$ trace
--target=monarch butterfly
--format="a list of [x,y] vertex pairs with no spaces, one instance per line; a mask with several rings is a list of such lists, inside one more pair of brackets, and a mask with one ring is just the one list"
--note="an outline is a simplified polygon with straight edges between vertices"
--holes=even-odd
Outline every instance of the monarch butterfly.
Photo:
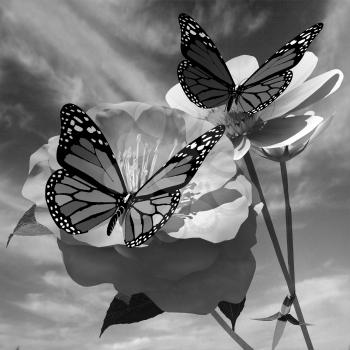
[[71,234],[83,234],[108,219],[107,234],[110,235],[116,223],[120,218],[123,225],[125,244],[129,247],[137,246],[143,243],[157,232],[169,219],[175,210],[180,200],[180,189],[189,183],[210,151],[224,134],[225,127],[221,125],[213,128],[188,144],[174,156],[134,193],[128,192],[120,169],[113,153],[106,139],[98,127],[83,110],[73,104],[65,104],[60,111],[61,131],[57,153],[57,161],[62,168],[54,172],[47,181],[45,194],[49,212],[58,227]]
[[186,59],[179,63],[177,71],[179,81],[188,98],[200,108],[212,108],[226,104],[228,112],[231,108],[234,101],[241,110],[249,114],[253,114],[265,108],[275,100],[288,87],[293,75],[289,70],[299,63],[308,47],[323,27],[322,23],[316,24],[307,29],[286,44],[273,55],[242,84],[237,86],[234,81],[220,53],[210,38],[197,22],[187,14],[179,14],[179,21],[181,36],[181,52]]

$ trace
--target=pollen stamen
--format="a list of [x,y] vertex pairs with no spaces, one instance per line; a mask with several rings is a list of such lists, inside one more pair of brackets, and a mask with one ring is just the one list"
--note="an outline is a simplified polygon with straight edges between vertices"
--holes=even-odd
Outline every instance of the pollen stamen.
[[159,153],[158,149],[160,145],[160,140],[157,140],[155,147],[152,147],[148,142],[142,142],[142,135],[138,134],[136,138],[136,149],[128,148],[122,153],[119,151],[116,158],[121,171],[125,180],[128,191],[132,193],[137,192],[144,183],[153,175]]

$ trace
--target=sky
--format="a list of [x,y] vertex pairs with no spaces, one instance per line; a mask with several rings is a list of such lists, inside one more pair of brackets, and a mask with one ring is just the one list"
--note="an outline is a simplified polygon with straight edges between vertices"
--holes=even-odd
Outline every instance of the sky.
[[[341,69],[345,76],[343,85],[332,97],[313,108],[319,115],[327,117],[335,113],[335,117],[329,128],[299,157],[288,163],[291,198],[294,217],[297,290],[306,321],[314,324],[309,330],[316,350],[348,350],[350,346],[349,326],[350,298],[349,175],[350,125],[347,121],[350,107],[350,86],[348,82],[350,47],[348,36],[350,28],[350,1],[342,0],[312,1],[228,1],[74,0],[50,1],[28,0],[0,0],[0,313],[0,349],[9,350],[20,346],[21,350],[58,350],[76,348],[81,350],[208,349],[219,346],[220,350],[239,348],[210,317],[186,314],[164,314],[139,324],[111,327],[99,340],[98,335],[105,312],[115,293],[114,289],[107,285],[87,288],[77,285],[67,275],[55,240],[51,237],[16,237],[5,250],[7,238],[24,212],[31,204],[21,196],[21,189],[27,176],[30,155],[59,131],[58,111],[64,103],[71,102],[87,108],[102,102],[118,102],[129,100],[165,105],[165,93],[177,82],[176,67],[181,58],[179,29],[176,16],[182,12],[192,15],[211,35],[226,60],[242,54],[254,55],[262,62],[293,36],[314,23],[324,22],[325,27],[310,49],[320,58],[314,75],[335,68]],[[274,324],[252,321],[255,317],[263,317],[278,311],[287,292],[283,277],[262,219],[258,220],[257,245],[252,249],[257,263],[255,276],[248,292],[246,306],[236,326],[237,333],[255,349],[270,349]],[[278,164],[257,158],[256,163],[280,239],[284,241],[284,217]],[[299,327],[288,326],[279,348],[289,350],[305,348]]]

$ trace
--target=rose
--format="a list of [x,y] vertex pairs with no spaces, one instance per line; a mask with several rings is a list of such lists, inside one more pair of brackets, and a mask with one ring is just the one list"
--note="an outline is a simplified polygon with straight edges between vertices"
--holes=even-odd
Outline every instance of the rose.
[[[176,212],[162,230],[147,242],[148,246],[131,249],[124,246],[121,226],[119,235],[106,236],[106,224],[84,234],[72,236],[57,228],[48,211],[44,196],[45,184],[51,173],[60,167],[56,159],[58,137],[54,137],[31,156],[29,176],[23,188],[23,195],[35,204],[34,216],[38,224],[25,226],[25,221],[15,233],[20,234],[37,234],[35,227],[48,228],[40,231],[56,235],[67,271],[76,282],[87,287],[103,283],[112,283],[120,293],[130,295],[141,292],[145,293],[164,311],[185,312],[203,314],[211,312],[221,300],[237,303],[244,298],[254,273],[255,261],[250,249],[255,244],[256,214],[252,187],[232,160],[232,143],[225,136],[218,142],[188,186],[182,190],[182,198]],[[116,156],[129,190],[135,190],[138,181],[133,182],[131,174],[138,174],[140,180],[154,172],[187,143],[211,128],[211,123],[188,116],[177,110],[164,107],[156,107],[134,102],[127,102],[119,104],[107,104],[96,107],[88,111],[106,137]]]

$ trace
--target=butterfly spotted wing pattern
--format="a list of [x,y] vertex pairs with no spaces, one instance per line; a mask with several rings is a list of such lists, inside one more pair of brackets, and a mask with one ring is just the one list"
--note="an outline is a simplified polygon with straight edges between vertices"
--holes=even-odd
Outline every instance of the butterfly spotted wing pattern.
[[250,111],[247,113],[251,115],[264,109],[269,105],[283,93],[290,83],[292,79],[293,75],[292,71],[286,71],[288,72],[283,72],[264,79],[251,85],[247,86],[245,84],[239,87],[242,92],[241,92],[236,100],[237,105],[239,106],[242,111]]
[[235,86],[230,73],[220,53],[213,42],[207,34],[193,18],[185,14],[179,14],[179,22],[181,33],[181,51],[185,58],[192,62],[196,62],[196,64],[213,74],[217,80],[228,86]]
[[301,33],[288,42],[273,55],[256,71],[245,81],[244,85],[248,87],[273,76],[280,74],[296,66],[301,60],[310,44],[323,28],[323,23],[317,23]]
[[229,111],[234,100],[241,110],[251,114],[255,113],[265,108],[281,95],[288,86],[292,78],[292,74],[289,70],[299,63],[305,52],[312,41],[321,30],[323,25],[319,23],[307,29],[286,44],[271,57],[241,85],[236,87],[225,63],[215,45],[209,37],[194,19],[185,14],[180,14],[179,19],[181,34],[181,50],[186,60],[179,63],[178,70],[179,81],[185,93],[191,101],[201,108],[211,108],[226,104]]
[[[249,112],[251,113],[255,113],[265,108],[283,92],[288,86],[292,78],[292,76],[288,70],[296,66],[301,60],[307,49],[311,43],[323,28],[323,23],[317,23],[301,33],[288,42],[273,55],[248,78],[240,88],[242,92],[240,104],[243,110],[255,105],[261,101],[259,105]],[[265,92],[269,93],[270,99],[265,102],[262,102],[263,98],[258,95]],[[273,85],[271,89],[267,89],[265,87],[272,83]],[[255,93],[259,90],[259,94]],[[279,91],[275,92],[278,89],[279,87]],[[253,96],[255,96],[255,101]]]
[[186,14],[179,14],[179,22],[181,33],[181,49],[182,53],[187,60],[180,62],[177,70],[179,81],[184,91],[190,100],[198,106],[202,108],[213,108],[225,104],[230,97],[230,91],[235,90],[235,84],[227,67],[220,53],[211,39],[195,20]]
[[224,126],[220,125],[205,133],[187,145],[174,156],[147,181],[136,193],[130,209],[126,214],[124,222],[124,228],[126,245],[131,246],[140,244],[145,241],[162,227],[163,227],[175,210],[180,200],[180,189],[187,185],[196,173],[204,160],[211,150],[222,136],[225,130]]
[[123,196],[117,196],[113,193],[109,192],[106,188],[97,186],[90,182],[88,182],[64,169],[59,169],[52,174],[47,182],[46,189],[46,199],[49,211],[57,226],[62,229],[71,234],[80,234],[85,233],[91,229],[114,215],[118,210],[123,212],[125,205]]
[[67,104],[62,107],[60,115],[61,121],[61,131],[57,154],[58,163],[65,169],[89,182],[101,187],[106,187],[110,191],[117,194],[128,194],[125,186],[122,175],[113,153],[106,139],[97,125],[91,119],[87,114],[74,104]]

